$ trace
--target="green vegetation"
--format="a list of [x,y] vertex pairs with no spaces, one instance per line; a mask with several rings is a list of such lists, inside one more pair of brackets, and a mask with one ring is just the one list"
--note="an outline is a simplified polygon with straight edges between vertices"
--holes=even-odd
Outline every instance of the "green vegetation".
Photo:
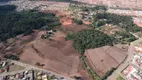
[[4,12],[13,11],[16,9],[16,6],[12,5],[2,5],[4,6],[0,6],[0,13]]
[[70,34],[67,35],[66,40],[73,40],[73,46],[77,51],[78,49],[78,52],[83,54],[86,48],[87,49],[101,47],[107,45],[113,45],[114,40],[115,39],[105,34],[104,33],[97,30],[83,30],[81,31],[76,33]]
[[94,25],[92,26],[98,27],[102,26],[106,24],[106,22],[102,20],[98,21],[91,23]]
[[[123,16],[115,14],[105,13],[97,13],[97,14],[93,16],[94,20],[94,24],[96,21],[101,21],[99,20],[103,21],[103,23],[111,24],[120,26],[121,27],[127,31],[130,32],[137,32],[142,30],[142,28],[141,28],[134,24],[131,17],[129,16]],[[96,26],[95,24],[94,26]]]
[[80,25],[83,24],[82,20],[79,20],[75,18],[71,19],[73,20],[73,22]]
[[[13,11],[13,7],[12,9],[10,8],[10,9],[8,8],[11,7],[12,6],[8,6],[6,7],[6,11],[12,11],[4,14],[1,11],[0,14],[0,41],[3,41],[9,38],[14,37],[20,34],[24,34],[25,35],[29,34],[33,32],[33,29],[39,29],[44,26],[48,26],[50,28],[48,29],[52,29],[55,26],[61,25],[60,24],[58,20],[55,16],[54,14],[50,13],[43,13],[35,11],[27,11],[19,12]],[[0,6],[3,7],[5,8],[5,6]]]
[[83,68],[88,72],[92,80],[101,80],[99,76],[96,74],[98,73],[96,73],[91,69],[87,63],[87,61],[84,56],[80,56],[82,57],[80,58],[82,63]]
[[11,54],[7,54],[3,57],[5,58],[15,60],[19,60],[19,57],[15,55]]
[[105,73],[105,75],[100,79],[102,80],[106,80],[106,78],[112,74],[116,68],[111,68],[110,70]]
[[119,77],[118,76],[116,80],[126,80],[124,79],[120,76]]
[[116,33],[112,35],[119,41],[117,42],[119,42],[123,44],[125,44],[126,42],[126,44],[136,40],[137,38],[128,32],[124,31],[117,31],[119,32],[114,32]]
[[101,5],[97,5],[91,9],[96,10],[105,10],[106,12],[107,8],[108,7]]

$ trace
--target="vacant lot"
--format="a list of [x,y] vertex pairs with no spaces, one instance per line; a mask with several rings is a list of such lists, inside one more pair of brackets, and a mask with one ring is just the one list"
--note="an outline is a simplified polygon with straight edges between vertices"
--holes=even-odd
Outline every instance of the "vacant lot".
[[73,24],[71,25],[65,25],[61,26],[67,31],[72,32],[78,32],[85,29],[88,29],[88,26],[84,25],[81,25]]
[[113,68],[117,68],[119,65],[120,64],[121,64],[126,57],[127,56],[126,52],[127,54],[127,47],[123,47],[122,49],[122,45],[117,45],[115,46],[105,46],[100,48],[90,49],[89,49],[85,51],[85,54],[90,65],[96,73],[100,76],[102,76],[113,67]]
[[26,45],[24,51],[23,49],[23,53],[20,56],[21,61],[34,65],[38,62],[39,63],[43,65],[39,67],[42,67],[46,69],[48,69],[55,72],[65,75],[71,75],[76,74],[79,70],[80,62],[79,57],[79,53],[76,52],[72,46],[72,41],[66,41],[64,40],[65,36],[65,34],[61,32],[57,32],[49,38],[52,38],[48,40],[46,39],[41,39],[40,37],[42,33],[43,35],[43,32],[39,32],[39,33],[36,39],[30,43]]

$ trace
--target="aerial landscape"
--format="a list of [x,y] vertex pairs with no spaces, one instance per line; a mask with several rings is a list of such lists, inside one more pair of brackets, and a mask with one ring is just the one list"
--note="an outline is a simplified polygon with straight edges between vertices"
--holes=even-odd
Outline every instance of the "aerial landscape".
[[0,80],[142,80],[142,0],[0,0]]

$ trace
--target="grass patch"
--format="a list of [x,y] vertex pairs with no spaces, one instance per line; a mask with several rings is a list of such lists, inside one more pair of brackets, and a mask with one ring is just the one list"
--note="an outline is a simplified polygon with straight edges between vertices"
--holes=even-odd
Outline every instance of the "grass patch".
[[118,76],[116,80],[126,80],[120,76],[119,77]]

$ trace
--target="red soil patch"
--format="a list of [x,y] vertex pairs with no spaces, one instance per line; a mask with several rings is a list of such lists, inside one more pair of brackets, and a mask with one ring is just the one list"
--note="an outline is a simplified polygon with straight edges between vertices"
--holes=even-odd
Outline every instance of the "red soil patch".
[[[124,50],[121,48],[116,46],[110,47],[112,46],[105,46],[100,48],[90,49],[85,51],[85,54],[87,58],[87,60],[89,64],[93,69],[99,76],[102,76],[108,71],[112,68],[117,68],[119,65],[120,64],[123,62],[127,55],[124,53],[127,53],[127,49],[125,50]],[[121,46],[120,44],[119,46]]]
[[71,18],[67,17],[63,17],[59,19],[61,20],[59,21],[63,24],[61,25],[71,25],[73,22]]

